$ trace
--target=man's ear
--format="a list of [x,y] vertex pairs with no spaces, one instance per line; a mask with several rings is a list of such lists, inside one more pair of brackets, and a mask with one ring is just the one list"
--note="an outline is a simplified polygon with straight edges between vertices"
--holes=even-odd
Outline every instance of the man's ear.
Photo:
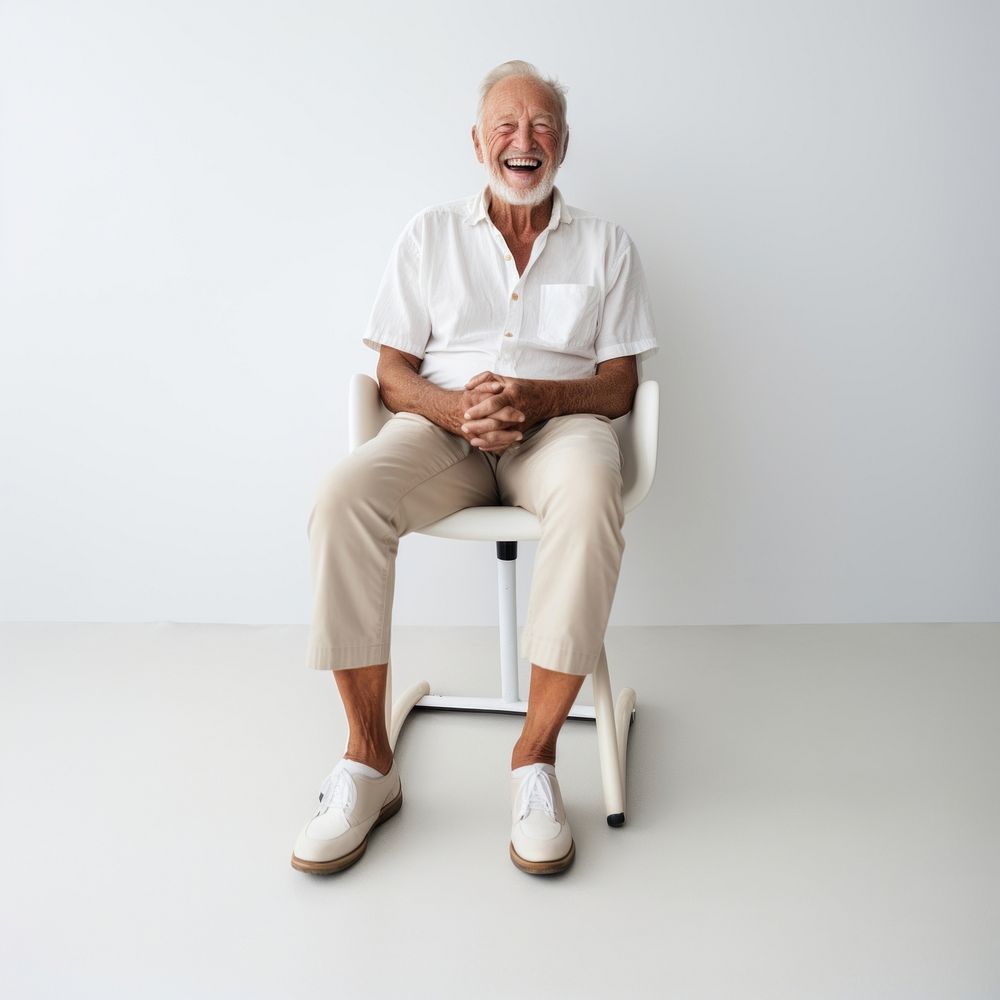
[[564,140],[563,145],[562,155],[560,161],[560,165],[564,162],[568,148],[569,142],[570,133],[568,127],[567,127]]
[[475,124],[472,128],[471,133],[474,149],[479,163],[484,163],[484,158],[483,153],[478,133],[478,129]]

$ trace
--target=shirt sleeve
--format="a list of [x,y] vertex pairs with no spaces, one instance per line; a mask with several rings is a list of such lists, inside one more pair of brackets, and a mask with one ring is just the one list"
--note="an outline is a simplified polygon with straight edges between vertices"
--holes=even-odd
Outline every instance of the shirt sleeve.
[[600,325],[595,343],[596,362],[632,355],[651,356],[658,351],[655,329],[648,289],[637,249],[623,232],[624,245],[611,269]]
[[418,216],[408,224],[394,246],[379,286],[363,340],[365,345],[377,351],[383,344],[422,358],[431,333],[431,325],[421,285],[420,274],[421,247],[418,238]]

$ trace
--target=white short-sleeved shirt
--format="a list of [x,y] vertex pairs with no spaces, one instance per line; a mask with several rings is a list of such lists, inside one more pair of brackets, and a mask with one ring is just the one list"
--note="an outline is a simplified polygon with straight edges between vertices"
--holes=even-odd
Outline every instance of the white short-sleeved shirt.
[[622,227],[566,205],[555,187],[550,223],[536,239],[525,272],[519,276],[512,254],[488,214],[489,188],[475,197],[425,209],[408,223],[395,245],[383,277],[363,341],[376,351],[383,344],[422,358],[420,374],[441,388],[462,389],[470,377],[485,370],[521,379],[567,379],[592,377],[599,362],[628,355],[650,355],[658,350],[646,282],[637,251]]

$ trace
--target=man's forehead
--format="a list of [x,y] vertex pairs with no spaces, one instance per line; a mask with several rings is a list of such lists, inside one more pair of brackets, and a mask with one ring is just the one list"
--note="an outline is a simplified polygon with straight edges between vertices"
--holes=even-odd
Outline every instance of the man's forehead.
[[533,115],[546,115],[556,119],[557,112],[553,96],[547,88],[536,81],[525,78],[513,78],[498,82],[488,93],[484,109],[487,114],[494,116],[509,114],[520,114],[526,107]]

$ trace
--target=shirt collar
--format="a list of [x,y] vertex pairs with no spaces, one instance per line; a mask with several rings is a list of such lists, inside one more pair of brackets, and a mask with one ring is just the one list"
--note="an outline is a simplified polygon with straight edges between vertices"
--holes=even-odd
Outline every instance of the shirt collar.
[[[471,199],[468,205],[465,220],[468,225],[473,226],[489,218],[488,214],[491,192],[488,186]],[[553,186],[553,205],[549,224],[546,230],[555,230],[560,223],[573,223],[573,217],[558,188]]]

